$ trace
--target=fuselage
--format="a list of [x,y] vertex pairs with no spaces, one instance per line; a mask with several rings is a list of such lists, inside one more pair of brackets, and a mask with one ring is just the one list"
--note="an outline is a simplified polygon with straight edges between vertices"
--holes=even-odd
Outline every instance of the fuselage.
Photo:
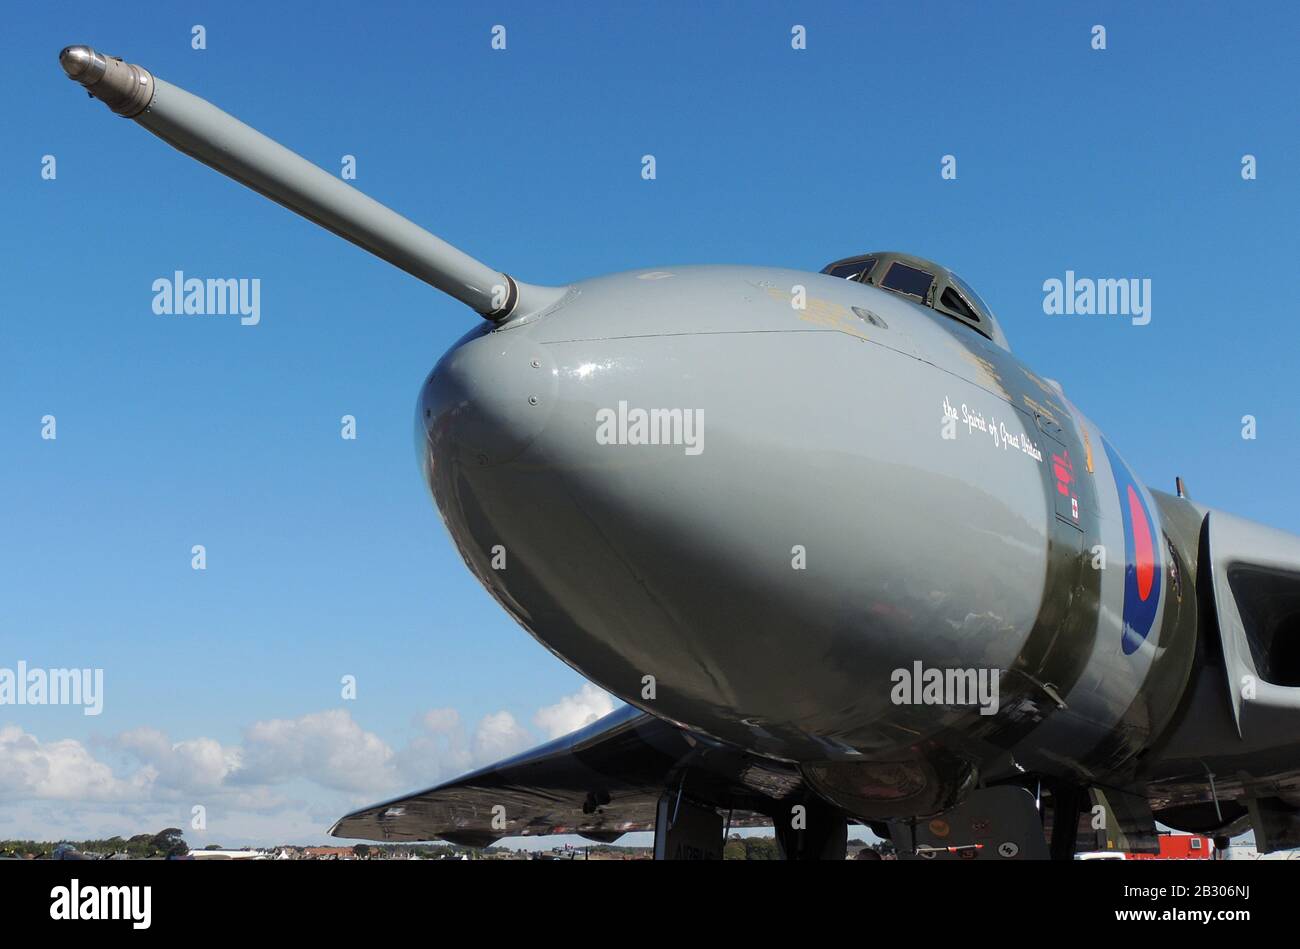
[[[675,267],[613,275],[575,284],[554,307],[526,319],[468,333],[434,368],[421,393],[418,421],[421,462],[438,506],[469,567],[507,610],[552,652],[615,695],[656,715],[770,757],[797,762],[813,785],[854,813],[884,817],[939,810],[976,782],[1026,770],[1049,774],[1118,774],[1167,727],[1186,683],[1195,647],[1194,605],[1181,588],[1188,571],[1154,498],[1059,388],[965,325],[890,292],[825,275],[758,267]],[[933,670],[948,681],[997,682],[997,701],[960,701],[920,687]]]

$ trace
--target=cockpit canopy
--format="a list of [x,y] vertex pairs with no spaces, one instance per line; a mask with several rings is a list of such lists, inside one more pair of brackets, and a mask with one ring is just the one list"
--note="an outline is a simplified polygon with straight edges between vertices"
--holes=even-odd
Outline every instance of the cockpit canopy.
[[966,325],[1008,351],[1010,347],[991,310],[969,285],[949,269],[932,261],[906,254],[886,251],[865,254],[833,262],[823,269],[822,273],[874,286],[909,298]]

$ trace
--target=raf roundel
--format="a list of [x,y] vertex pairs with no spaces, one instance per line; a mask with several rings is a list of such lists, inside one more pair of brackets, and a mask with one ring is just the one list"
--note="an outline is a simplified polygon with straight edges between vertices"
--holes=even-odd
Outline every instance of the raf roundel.
[[1162,566],[1160,548],[1155,542],[1156,526],[1144,492],[1128,468],[1109,443],[1104,441],[1119,499],[1124,531],[1125,557],[1122,648],[1125,655],[1131,655],[1144,643],[1154,624],[1161,591]]

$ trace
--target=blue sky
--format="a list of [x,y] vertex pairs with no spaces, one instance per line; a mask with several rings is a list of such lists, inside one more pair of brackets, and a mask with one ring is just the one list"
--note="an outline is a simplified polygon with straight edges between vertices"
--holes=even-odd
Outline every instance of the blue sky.
[[[104,667],[105,712],[90,718],[75,708],[0,708],[1,746],[36,777],[0,790],[0,837],[188,826],[191,801],[210,802],[210,839],[231,842],[311,839],[351,805],[387,796],[365,773],[408,788],[431,784],[496,748],[542,741],[566,715],[602,705],[581,680],[510,621],[466,571],[431,505],[412,456],[415,392],[434,361],[476,318],[463,306],[177,153],[93,101],[60,74],[57,50],[81,41],[126,58],[215,103],[333,172],[355,154],[358,187],[472,254],[529,282],[556,284],[629,267],[716,262],[819,268],[835,258],[882,247],[913,252],[951,265],[993,306],[1019,356],[1060,383],[1150,485],[1169,490],[1180,473],[1198,501],[1300,532],[1290,477],[1300,463],[1300,430],[1290,389],[1300,337],[1287,291],[1297,249],[1295,6],[1076,4],[653,3],[99,4],[79,2],[7,10],[0,75],[7,90],[0,246],[8,317],[0,348],[0,665]],[[152,281],[174,273],[261,279],[261,323],[154,315]],[[1078,275],[1152,279],[1152,322],[1043,314],[1043,280]],[[260,762],[260,779],[230,789],[222,778],[233,754]],[[53,761],[78,762],[98,783],[48,777]],[[309,761],[339,747],[354,757],[339,775]],[[191,545],[207,546],[208,570],[190,570]],[[358,418],[358,440],[339,439],[341,415]],[[508,50],[490,50],[492,25],[507,26]],[[807,26],[808,49],[790,49],[791,25]],[[356,675],[358,699],[341,701],[339,679]],[[1107,27],[1107,50],[1089,48],[1093,23]],[[58,440],[40,439],[43,415],[57,416]],[[940,179],[942,155],[956,155],[958,179]],[[1257,156],[1258,180],[1241,179],[1242,155]],[[640,178],[642,155],[656,155],[657,180]],[[1258,418],[1258,438],[1240,438],[1244,414]],[[191,49],[192,25],[206,27],[207,49]],[[56,156],[57,178],[41,178],[42,156]],[[537,712],[578,695],[548,719]]]

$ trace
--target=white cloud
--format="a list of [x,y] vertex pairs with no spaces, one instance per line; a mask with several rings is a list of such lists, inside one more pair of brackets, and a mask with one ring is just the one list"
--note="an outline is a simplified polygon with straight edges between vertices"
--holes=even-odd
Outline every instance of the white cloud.
[[544,731],[548,738],[554,739],[570,733],[595,721],[614,710],[614,700],[609,694],[589,683],[585,683],[577,693],[564,697],[556,704],[539,709],[533,718],[533,723]]
[[258,722],[246,729],[242,749],[242,765],[233,777],[241,784],[272,784],[303,778],[327,788],[346,791],[383,791],[394,786],[396,778],[393,766],[393,750],[376,735],[362,729],[345,709],[337,709],[308,714],[296,719]]
[[456,709],[444,708],[428,711],[417,720],[418,732],[396,756],[396,764],[406,789],[417,786],[429,787],[467,772],[511,756],[537,744],[537,738],[518,722],[510,712],[504,710],[485,715],[470,733]]
[[220,787],[227,777],[240,768],[242,757],[240,748],[227,748],[211,738],[198,738],[173,743],[163,732],[152,728],[142,727],[120,734],[111,744],[153,770],[155,787],[183,792],[201,792]]
[[39,799],[105,801],[128,798],[137,790],[140,782],[128,782],[117,779],[109,766],[96,760],[80,742],[70,739],[43,743],[17,726],[0,727],[0,797],[12,799],[35,798]]
[[417,785],[429,786],[471,769],[473,760],[465,730],[459,714],[454,708],[432,709],[417,721],[419,731],[397,755],[396,766],[407,788]]
[[514,754],[533,744],[535,740],[516,720],[507,710],[485,716],[476,728],[473,744],[475,758],[478,764],[486,764]]
[[[345,811],[403,791],[436,785],[466,772],[513,755],[538,743],[535,734],[506,709],[485,715],[470,729],[455,708],[429,709],[415,721],[415,733],[397,750],[355,721],[347,708],[318,711],[291,719],[263,720],[246,727],[240,742],[229,746],[207,736],[174,740],[160,729],[142,726],[93,744],[109,751],[112,762],[98,759],[89,747],[74,739],[43,742],[16,725],[0,728],[0,836],[69,839],[131,834],[168,826],[181,826],[190,842],[273,843],[322,839],[329,823]],[[593,685],[536,711],[531,722],[549,738],[561,736],[612,711],[614,700]],[[189,824],[193,804],[205,805],[208,830],[194,831]]]

